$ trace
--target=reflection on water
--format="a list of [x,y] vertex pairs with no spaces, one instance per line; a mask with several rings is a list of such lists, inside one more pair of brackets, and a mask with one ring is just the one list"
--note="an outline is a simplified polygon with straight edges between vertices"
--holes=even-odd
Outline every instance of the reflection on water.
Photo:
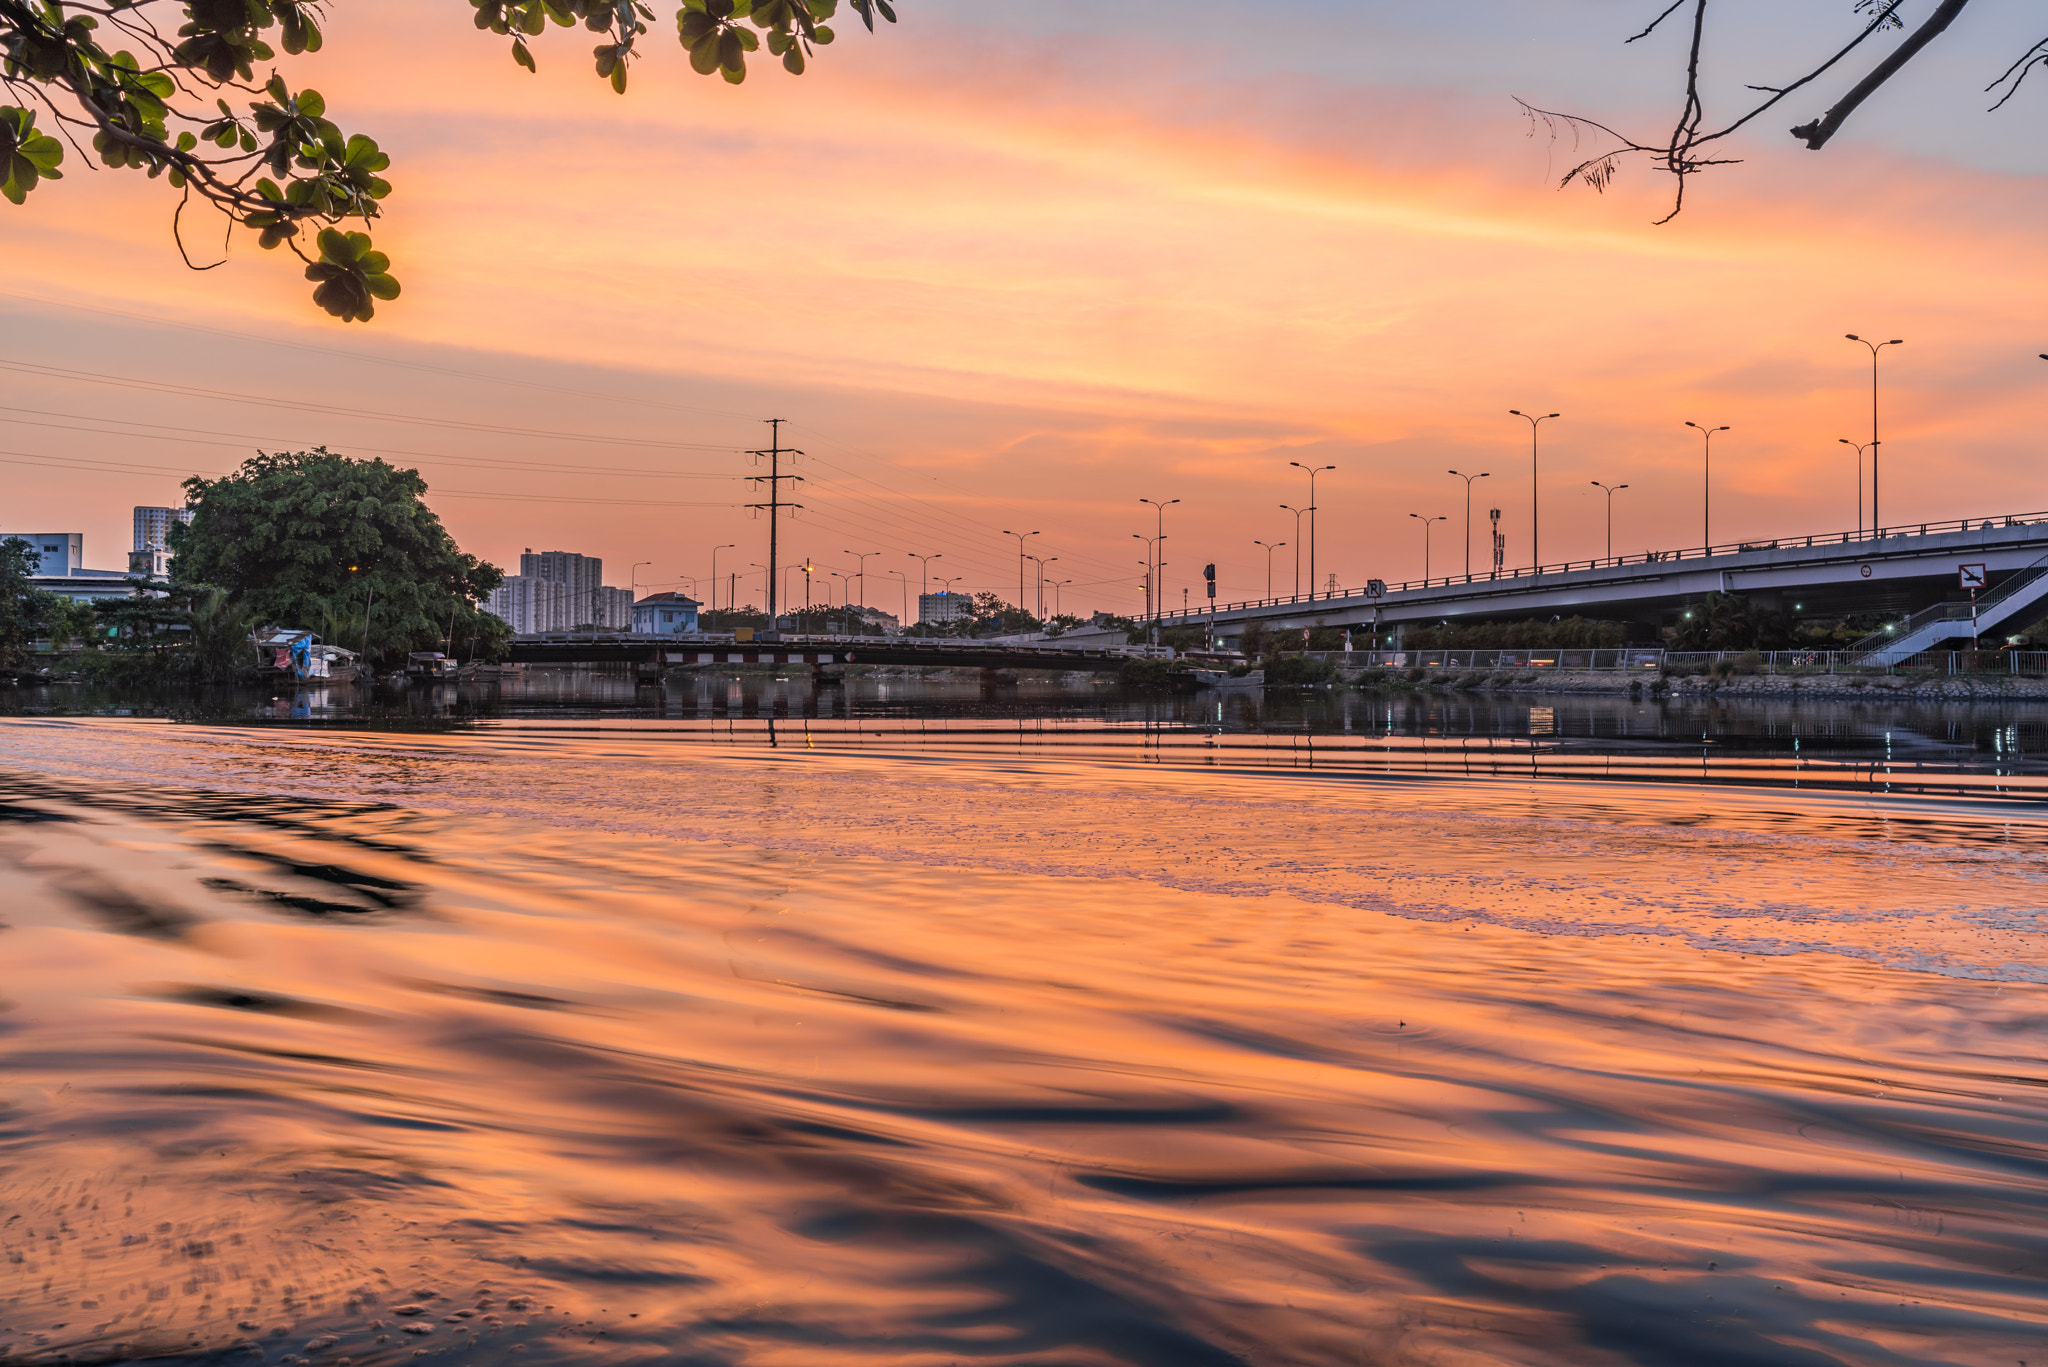
[[[1063,718],[952,711],[778,714],[753,708],[590,717],[515,712],[441,732],[27,718],[0,723],[0,1362],[119,1361],[186,1353],[228,1361],[780,1364],[2006,1364],[2048,1359],[2048,1152],[2040,1042],[2048,1017],[2042,898],[2048,855],[2027,744],[1986,748],[1980,726],[2036,736],[2018,717],[1897,728],[1926,778],[1892,788],[1779,782],[1800,760],[1749,721],[1730,762],[1767,782],[1614,784],[1612,774],[1672,768],[1715,718],[1619,700],[1540,699],[1552,731],[1531,736],[1531,704],[1229,699],[1242,723],[1200,725],[1207,700],[1080,702]],[[1833,717],[1844,765],[1885,744],[1848,712]]]

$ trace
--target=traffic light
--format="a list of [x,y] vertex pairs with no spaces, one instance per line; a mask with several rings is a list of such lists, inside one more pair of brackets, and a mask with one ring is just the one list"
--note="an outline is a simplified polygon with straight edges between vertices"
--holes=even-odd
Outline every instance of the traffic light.
[[1207,595],[1212,601],[1216,596],[1216,566],[1212,563],[1205,565],[1203,573],[1207,586]]

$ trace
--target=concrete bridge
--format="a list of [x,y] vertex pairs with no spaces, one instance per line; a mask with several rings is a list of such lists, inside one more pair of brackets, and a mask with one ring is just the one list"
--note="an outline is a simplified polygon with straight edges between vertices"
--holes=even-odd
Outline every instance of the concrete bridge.
[[[1970,635],[1969,591],[1961,586],[1966,567],[1982,567],[1979,606],[1996,606],[1997,621],[1979,620],[1979,629],[2019,626],[2048,610],[2048,513],[2027,513],[1919,524],[1870,531],[1794,537],[1567,562],[1488,575],[1453,575],[1332,592],[1217,604],[1213,615],[1218,635],[1226,643],[1254,623],[1276,628],[1327,626],[1383,635],[1404,624],[1582,616],[1661,627],[1711,592],[1744,594],[1761,607],[1807,615],[1894,614],[1901,618],[1928,608],[1909,624],[1914,637]],[[1166,615],[1166,623],[1206,624],[1212,614],[1204,609]],[[1872,638],[1866,648],[1894,644]]]
[[1080,648],[1056,644],[1010,645],[949,638],[812,636],[784,635],[772,640],[736,641],[731,634],[677,636],[597,633],[525,635],[513,638],[509,659],[515,663],[542,664],[628,663],[654,668],[732,665],[808,665],[827,674],[853,664],[943,668],[1114,671],[1130,658],[1172,657],[1171,650],[1141,646]]

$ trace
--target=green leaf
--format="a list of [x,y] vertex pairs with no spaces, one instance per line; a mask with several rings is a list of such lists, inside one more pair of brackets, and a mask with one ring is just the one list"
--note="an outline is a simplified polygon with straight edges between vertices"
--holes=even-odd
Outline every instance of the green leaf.
[[515,39],[513,46],[513,55],[516,63],[524,67],[531,72],[537,72],[537,66],[533,57],[523,39]]

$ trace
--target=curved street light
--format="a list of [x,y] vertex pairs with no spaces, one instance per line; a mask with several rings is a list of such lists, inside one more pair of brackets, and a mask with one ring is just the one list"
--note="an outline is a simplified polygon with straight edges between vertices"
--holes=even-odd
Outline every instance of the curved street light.
[[1018,537],[1019,543],[1019,589],[1017,607],[1022,611],[1024,592],[1024,563],[1026,558],[1025,543],[1028,538],[1042,534],[1037,531],[1021,533],[1005,530],[1001,534]]
[[1452,469],[1447,472],[1466,481],[1465,516],[1465,575],[1469,581],[1471,574],[1470,563],[1471,513],[1471,492],[1473,483],[1480,478],[1490,477],[1490,472],[1467,474]]
[[1301,569],[1302,517],[1309,509],[1283,504],[1278,506],[1283,510],[1294,514],[1296,522],[1296,531],[1294,545],[1296,550],[1294,595],[1298,599],[1301,594]]
[[1268,564],[1266,596],[1269,600],[1273,597],[1272,584],[1272,555],[1274,551],[1290,543],[1266,543],[1260,540],[1254,539],[1253,544],[1264,548],[1267,554]]
[[1538,497],[1538,431],[1541,422],[1558,417],[1559,413],[1550,413],[1538,416],[1524,413],[1519,410],[1509,410],[1511,415],[1522,417],[1531,424],[1531,452],[1532,568],[1539,576],[1541,571],[1539,502]]
[[1864,344],[1870,350],[1872,366],[1872,432],[1870,445],[1871,529],[1874,534],[1881,525],[1879,513],[1878,444],[1878,354],[1884,347],[1903,344],[1903,338],[1874,343],[1855,334],[1845,334],[1846,339]]
[[1304,470],[1308,475],[1310,488],[1308,549],[1310,594],[1314,593],[1316,578],[1316,520],[1317,502],[1315,492],[1315,479],[1318,474],[1331,471],[1337,468],[1333,465],[1321,467],[1310,467],[1298,461],[1290,461],[1291,466]]
[[935,559],[942,558],[942,553],[933,553],[928,555],[915,553],[906,553],[907,557],[917,559],[921,562],[921,596],[927,593],[930,579],[929,562]]
[[1625,484],[1609,486],[1599,481],[1589,481],[1595,487],[1600,488],[1606,493],[1606,558],[1611,560],[1613,556],[1612,543],[1612,498],[1615,493],[1631,486]]
[[[711,573],[710,580],[712,587],[710,593],[711,605],[711,614],[714,618],[717,612],[716,597],[716,590],[718,579],[716,568],[717,555],[720,550],[737,548],[735,543],[727,543],[713,547],[711,553]],[[728,611],[733,607],[731,600],[732,595],[729,589]]]
[[1436,521],[1448,520],[1446,516],[1440,515],[1428,517],[1410,512],[1409,517],[1424,522],[1425,542],[1425,563],[1424,586],[1427,587],[1430,577],[1430,525]]
[[1140,498],[1140,502],[1154,507],[1156,515],[1155,536],[1152,547],[1153,563],[1151,577],[1153,585],[1152,600],[1152,615],[1155,620],[1164,615],[1163,543],[1166,538],[1163,528],[1163,516],[1165,508],[1180,503],[1178,498],[1162,501]]
[[1856,443],[1846,438],[1838,438],[1839,443],[1852,446],[1856,451],[1858,459],[1857,482],[1857,529],[1859,536],[1864,529],[1864,504],[1863,457],[1866,452],[1875,450],[1877,443]]
[[1703,491],[1703,547],[1710,553],[1712,544],[1710,529],[1711,457],[1711,438],[1715,433],[1732,430],[1726,425],[1710,429],[1687,420],[1684,424],[1701,432],[1704,440]]

